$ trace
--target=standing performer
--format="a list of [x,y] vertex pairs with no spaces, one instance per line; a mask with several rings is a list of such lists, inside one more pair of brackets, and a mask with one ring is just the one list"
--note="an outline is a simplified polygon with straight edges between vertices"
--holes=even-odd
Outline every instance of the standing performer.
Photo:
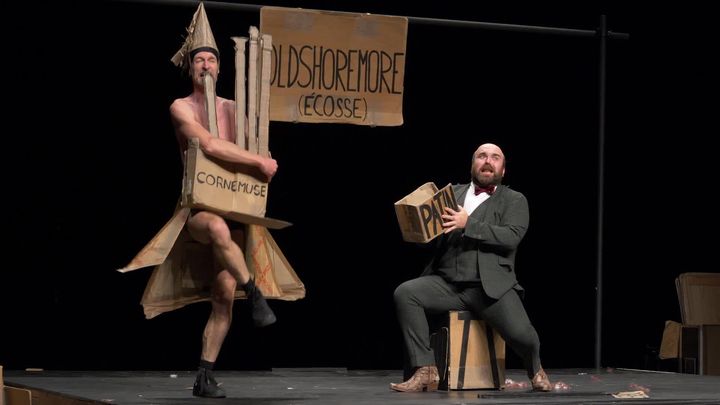
[[[172,59],[173,63],[186,70],[192,81],[193,91],[188,97],[175,99],[170,108],[170,113],[180,147],[185,153],[190,138],[197,138],[204,154],[226,161],[255,167],[269,181],[277,171],[278,165],[274,159],[251,153],[235,144],[235,101],[216,96],[218,137],[213,137],[209,131],[209,121],[205,100],[204,77],[210,74],[216,82],[219,74],[219,53],[202,2],[192,20],[185,43]],[[203,334],[202,349],[197,377],[193,389],[193,396],[221,398],[226,394],[218,385],[212,374],[213,367],[231,323],[235,291],[238,283],[246,293],[251,306],[254,324],[260,328],[276,322],[276,317],[250,275],[239,240],[232,240],[229,223],[220,216],[209,211],[193,210],[186,224],[186,228],[193,239],[201,243],[210,245],[219,268],[212,284],[211,295],[212,309]]]

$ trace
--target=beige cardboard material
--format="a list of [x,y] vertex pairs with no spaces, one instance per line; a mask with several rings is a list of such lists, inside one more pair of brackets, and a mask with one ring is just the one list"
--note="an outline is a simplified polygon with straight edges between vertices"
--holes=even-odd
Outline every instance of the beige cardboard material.
[[408,242],[427,243],[443,233],[442,220],[441,216],[444,212],[444,208],[448,207],[457,210],[458,208],[454,193],[450,183],[442,189],[438,190],[434,183],[428,182],[419,187],[411,193],[395,203],[395,211],[402,234],[403,240]]
[[117,270],[123,273],[150,266],[155,266],[164,262],[176,243],[179,235],[183,229],[190,213],[190,208],[179,208],[174,212],[173,216],[131,261],[127,266]]
[[676,280],[676,285],[680,304],[682,323],[686,325],[720,324],[720,273],[709,273],[692,272],[680,274]]
[[257,68],[260,76],[259,111],[257,115],[258,129],[258,138],[257,153],[263,156],[269,156],[269,126],[270,88],[271,63],[272,55],[272,36],[267,34],[260,34],[259,43],[259,49],[261,53],[259,60],[261,65]]
[[705,375],[720,375],[720,325],[705,325],[694,326],[683,325],[680,340],[680,360],[681,372]]
[[202,47],[209,47],[218,50],[203,4],[201,1],[193,17],[190,25],[187,29],[187,35],[182,46],[170,60],[177,66],[184,67],[188,62],[188,55],[193,51]]
[[658,357],[661,359],[668,359],[677,358],[679,355],[680,338],[682,325],[680,323],[669,320],[665,322],[665,326],[662,337],[660,349]]
[[[265,217],[268,183],[258,180],[260,173],[244,166],[225,162],[206,155],[201,151],[198,139],[190,139],[186,153],[182,196],[174,215],[143,249],[119,272],[126,272],[149,266],[156,266],[148,282],[141,302],[147,319],[195,302],[209,300],[210,283],[219,268],[209,247],[195,242],[184,228],[192,209],[202,209],[214,212],[227,219],[244,224],[246,240],[241,240],[242,232],[233,231],[233,237],[240,247],[244,247],[245,260],[249,270],[254,276],[256,284],[266,297],[284,300],[295,300],[305,297],[305,287],[266,228],[281,229],[291,223]],[[214,79],[209,75],[205,75],[206,104],[210,132],[214,136],[218,136],[215,108]],[[248,40],[241,38],[234,41],[243,49],[235,49],[242,55],[236,55],[235,61],[244,65],[244,46]],[[236,101],[237,115],[245,116],[244,96]],[[250,93],[248,100],[269,103],[269,98]],[[266,139],[258,139],[256,144],[265,145],[265,150],[252,151],[268,155]],[[235,78],[243,83],[236,85],[236,90],[244,95],[244,78]],[[248,144],[248,140],[238,135],[236,143],[244,147]],[[266,74],[260,79],[268,83],[259,85],[261,89],[269,88],[269,79]],[[264,51],[261,55],[269,66],[270,51]],[[235,291],[235,298],[246,298],[244,291]],[[261,131],[260,137],[268,138],[267,129]],[[240,119],[240,128],[244,134],[244,120]],[[253,113],[248,120],[253,123],[257,118]],[[250,62],[253,71],[259,64]],[[264,37],[270,45],[271,39]]]
[[635,390],[637,391],[623,391],[610,394],[615,398],[620,399],[634,399],[649,398],[649,397],[644,391],[640,390]]
[[198,139],[191,139],[188,143],[188,148],[186,156],[186,169],[183,184],[182,199],[182,205],[186,207],[198,208],[213,211],[226,218],[245,223],[262,225],[272,229],[279,229],[289,226],[288,222],[265,217],[266,206],[269,188],[267,183],[257,179],[246,166],[225,162],[206,155],[200,150]]
[[0,382],[0,405],[81,405],[86,405],[98,402],[81,398],[35,388],[32,389],[8,386],[3,386]]
[[[290,223],[265,217],[269,186],[267,182],[260,180],[263,176],[257,169],[227,162],[208,156],[201,150],[197,139],[190,139],[186,153],[182,197],[182,206],[212,211],[226,218],[243,223],[261,225],[273,229],[279,229],[290,225]],[[256,27],[250,27],[250,45],[248,108],[248,139],[236,136],[236,144],[243,146],[247,145],[249,152],[269,156],[268,141],[269,136],[267,115],[269,100],[269,70],[271,54],[272,38],[267,35],[260,35]],[[212,75],[205,75],[204,80],[209,131],[214,137],[218,137],[215,102],[215,83]],[[235,38],[236,48],[236,62],[244,63],[244,49],[238,47],[249,42],[244,38]],[[236,116],[242,117],[245,113],[244,97],[236,101]],[[236,94],[245,94],[244,78],[236,77]],[[237,127],[238,135],[245,132],[243,127]],[[258,83],[257,69],[261,70],[260,83]],[[256,123],[260,120],[259,134]],[[258,52],[258,46],[266,47]],[[258,95],[258,91],[266,93]]]
[[720,325],[703,325],[701,330],[702,338],[702,354],[703,358],[702,367],[703,367],[702,372],[705,375],[709,375],[720,376]]
[[[183,227],[189,215],[190,208],[178,208],[168,222],[128,265],[118,270],[123,273],[150,266],[156,266],[148,282],[141,303],[148,319],[195,302],[205,301],[209,300],[209,285],[210,279],[217,269],[212,253],[208,246],[200,244],[192,239]],[[244,246],[245,259],[249,272],[255,276],[256,283],[266,297],[283,300],[296,300],[305,297],[305,287],[266,228],[248,224],[245,228],[248,238],[244,241],[237,238],[238,232],[233,233],[240,247]],[[244,291],[236,291],[236,298],[245,298]]]
[[3,394],[4,398],[0,398],[4,400],[8,405],[32,405],[32,390],[8,386],[4,386],[2,394]]
[[272,35],[273,43],[270,120],[279,121],[323,123],[345,123],[361,125],[394,126],[403,124],[402,106],[408,19],[403,17],[272,7],[262,7],[260,14],[260,27],[262,32]]
[[[218,266],[214,261],[214,256],[209,246],[200,244],[192,239],[187,232],[183,230],[166,260],[154,269],[141,301],[146,318],[150,319],[165,312],[171,311],[196,302],[210,300],[210,286]],[[246,241],[239,240],[239,233],[233,231],[233,237],[244,249],[246,260],[250,273],[254,275],[256,283],[266,298],[285,300],[296,300],[305,297],[305,288],[265,227],[248,225],[245,232],[248,236]],[[235,299],[246,298],[244,291],[238,289],[235,293]]]
[[216,95],[215,86],[215,80],[213,76],[209,74],[203,75],[204,96],[205,96],[204,102],[207,116],[212,118],[208,119],[208,132],[215,138],[219,137],[219,131],[217,121]]
[[258,61],[258,44],[259,32],[256,27],[250,27],[249,32],[249,62],[249,68],[247,74],[248,85],[247,113],[249,118],[248,127],[248,150],[257,153],[257,138],[258,134],[257,129],[258,101],[257,95],[259,90],[257,81],[258,73],[257,71],[259,66]]
[[[497,365],[498,377],[499,384],[504,384],[505,376],[505,343],[497,331],[492,331],[495,359],[491,358],[487,333],[487,326],[484,321],[474,319],[469,321],[469,331],[467,335],[467,344],[463,346],[463,339],[466,320],[459,318],[459,311],[449,311],[449,344],[448,379],[448,388],[453,390],[464,389],[496,388],[492,372],[493,363]],[[462,371],[463,380],[459,380]]]
[[696,372],[701,374],[720,375],[720,273],[689,272],[680,274],[675,281],[680,307],[682,323],[666,321],[661,343],[659,358],[664,359],[679,358],[681,372]]
[[[245,87],[246,69],[245,71],[246,55],[245,50],[247,43],[247,38],[241,37],[231,37],[234,42],[236,75],[235,80],[235,93],[236,109],[246,105],[246,94]],[[235,119],[236,123],[235,133],[237,134],[236,139],[236,144],[246,150],[253,150],[248,147],[247,133],[244,137],[239,134],[244,134],[246,129],[246,124],[250,125],[245,114],[241,113],[236,113]]]

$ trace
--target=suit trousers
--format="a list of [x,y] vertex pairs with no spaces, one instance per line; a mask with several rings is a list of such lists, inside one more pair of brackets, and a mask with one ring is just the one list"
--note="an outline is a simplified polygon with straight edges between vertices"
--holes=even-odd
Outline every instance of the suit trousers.
[[435,357],[430,345],[430,333],[427,315],[442,314],[452,310],[461,310],[470,311],[483,320],[501,335],[509,347],[521,357],[529,377],[532,378],[541,367],[539,352],[540,346],[539,338],[528,317],[520,298],[515,290],[511,289],[497,300],[489,297],[484,292],[482,286],[466,286],[449,283],[437,275],[428,275],[407,281],[398,286],[394,293],[394,299],[397,315],[411,367],[418,367],[435,364]]

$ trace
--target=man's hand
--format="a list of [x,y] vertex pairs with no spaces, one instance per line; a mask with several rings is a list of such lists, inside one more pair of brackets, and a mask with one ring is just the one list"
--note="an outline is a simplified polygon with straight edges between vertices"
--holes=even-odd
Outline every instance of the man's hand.
[[449,207],[445,207],[444,209],[446,213],[442,215],[444,232],[446,234],[456,229],[464,229],[467,222],[468,215],[466,210],[461,206],[459,206],[459,210],[456,211]]
[[263,174],[267,177],[267,182],[271,182],[270,181],[277,171],[278,167],[277,161],[270,157],[266,158],[262,158],[260,162],[260,169]]

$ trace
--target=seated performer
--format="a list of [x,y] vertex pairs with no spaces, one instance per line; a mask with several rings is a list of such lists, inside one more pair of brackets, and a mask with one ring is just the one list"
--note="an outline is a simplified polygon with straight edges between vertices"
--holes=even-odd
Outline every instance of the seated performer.
[[474,152],[471,168],[472,183],[453,186],[453,191],[458,197],[458,211],[446,206],[443,218],[444,234],[438,239],[434,257],[420,277],[403,283],[395,290],[394,299],[398,318],[410,364],[414,369],[414,375],[403,383],[392,383],[390,389],[406,392],[435,391],[439,384],[439,376],[430,342],[427,314],[440,314],[452,310],[464,310],[472,312],[501,334],[510,347],[520,355],[534,390],[550,391],[552,386],[541,365],[539,352],[540,344],[538,336],[527,315],[519,296],[523,290],[517,281],[514,270],[516,249],[527,231],[529,220],[528,204],[524,195],[500,184],[505,172],[505,157],[501,149],[493,144],[483,144]]

